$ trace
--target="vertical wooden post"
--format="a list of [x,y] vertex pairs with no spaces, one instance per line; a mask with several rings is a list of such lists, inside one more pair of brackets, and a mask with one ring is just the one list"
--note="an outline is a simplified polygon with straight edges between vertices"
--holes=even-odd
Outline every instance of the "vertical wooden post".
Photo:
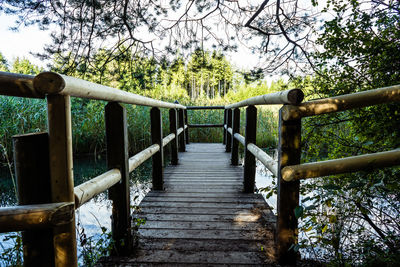
[[[189,127],[187,127],[185,131],[186,143],[187,144],[189,144]],[[188,116],[187,109],[185,109],[184,112],[185,121],[185,125],[188,125]]]
[[151,116],[151,136],[152,144],[157,144],[160,146],[160,150],[152,156],[152,180],[153,190],[164,190],[163,183],[163,144],[162,119],[160,109],[156,107],[152,107],[150,112]]
[[108,169],[118,168],[121,173],[121,181],[113,186],[109,190],[109,199],[113,201],[112,214],[112,236],[115,242],[115,251],[111,252],[115,255],[126,256],[131,254],[133,250],[133,240],[131,228],[130,201],[129,183],[128,146],[128,139],[126,115],[126,109],[117,102],[111,102],[106,105],[105,110],[106,141],[107,147],[107,165]]
[[[179,152],[184,152],[186,151],[185,142],[185,131],[183,131],[180,135],[178,139],[179,141]],[[183,109],[179,109],[178,112],[179,128],[183,128],[184,130],[184,114]]]
[[232,109],[228,109],[227,114],[227,123],[226,146],[226,152],[231,152],[231,143],[232,139],[231,134],[227,131],[229,130],[227,129],[232,127]]
[[226,144],[226,138],[227,132],[225,128],[226,125],[227,127],[227,109],[224,109],[224,118],[223,125],[224,123],[223,132],[223,144]]
[[248,106],[246,109],[246,117],[245,140],[245,148],[244,171],[244,193],[253,193],[255,185],[255,179],[256,163],[254,155],[247,149],[247,145],[250,143],[256,144],[256,138],[257,110],[255,106]]
[[175,134],[175,138],[171,141],[171,164],[173,165],[177,165],[178,163],[178,147],[177,124],[177,113],[176,109],[171,109],[170,108],[169,113],[170,133],[174,133]]
[[[72,151],[72,140],[71,119],[70,96],[54,95],[47,95],[48,113],[49,147],[49,158],[52,198],[52,202],[74,202],[73,158]],[[56,227],[53,230],[54,238],[53,242],[54,246],[55,262],[55,266],[77,266],[77,254],[76,239],[75,216],[71,223]]]
[[[18,195],[18,199],[19,205],[42,204],[51,203],[51,190],[49,164],[49,154],[48,133],[33,133],[35,134],[18,135],[13,137],[14,151],[15,172],[17,181]],[[43,266],[55,266],[54,256],[53,235],[52,229],[45,229],[43,230],[22,231],[24,266],[30,267]]]
[[279,113],[279,134],[278,157],[278,184],[277,207],[278,214],[277,221],[277,238],[278,260],[280,264],[287,265],[294,265],[299,254],[290,248],[297,243],[298,233],[298,221],[293,210],[299,205],[299,193],[300,181],[295,181],[287,182],[282,179],[281,174],[282,168],[289,165],[295,165],[300,163],[301,147],[301,119],[287,121],[283,121],[282,116],[282,108]]
[[233,111],[233,115],[232,138],[232,144],[231,163],[232,165],[237,166],[239,163],[239,149],[238,151],[239,145],[238,140],[235,139],[234,136],[235,133],[239,133],[240,129],[240,110],[239,108],[235,108]]

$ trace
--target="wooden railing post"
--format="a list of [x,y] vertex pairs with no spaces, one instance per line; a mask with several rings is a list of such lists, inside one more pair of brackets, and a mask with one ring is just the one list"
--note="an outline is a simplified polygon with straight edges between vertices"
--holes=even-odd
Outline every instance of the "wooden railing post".
[[[49,147],[49,158],[52,198],[52,202],[74,202],[73,158],[72,153],[71,107],[70,106],[70,97],[61,95],[47,95],[48,113]],[[70,223],[53,228],[54,242],[55,266],[77,266],[76,228],[75,227],[75,216]]]
[[227,124],[227,109],[224,109],[224,117],[223,126],[224,124],[223,131],[223,144],[226,144],[226,136],[227,132],[225,128],[225,127]]
[[[183,131],[180,135],[178,139],[179,141],[179,152],[184,152],[186,151],[185,142],[185,131]],[[178,112],[179,128],[183,128],[184,129],[185,124],[184,117],[184,113],[183,109],[179,109]]]
[[[44,204],[52,202],[51,195],[51,190],[49,164],[49,154],[48,133],[35,133],[33,134],[19,135],[13,137],[15,170],[18,188],[18,199],[19,205]],[[41,230],[31,230],[22,232],[24,266],[55,266],[54,256],[53,235],[52,229],[45,229]]]
[[295,209],[299,204],[299,193],[300,181],[295,181],[287,182],[282,179],[281,170],[286,166],[300,164],[301,146],[301,119],[286,121],[282,120],[282,112],[283,108],[281,108],[279,114],[279,134],[278,157],[278,184],[277,207],[277,213],[278,213],[276,230],[277,228],[277,250],[279,263],[285,265],[294,265],[298,256],[298,252],[294,251],[293,246],[297,244],[298,232],[298,221],[295,215]]
[[126,109],[117,102],[111,102],[106,105],[105,110],[106,141],[107,147],[107,165],[108,169],[112,169],[116,168],[120,170],[121,174],[121,178],[120,182],[116,184],[109,189],[109,199],[113,201],[112,216],[112,236],[115,242],[115,251],[111,252],[115,255],[126,256],[131,254],[133,250],[133,240],[131,228],[130,199],[129,185],[128,144],[128,140],[126,114]]
[[177,123],[177,113],[176,109],[171,109],[170,108],[169,113],[170,133],[174,133],[175,134],[175,138],[171,141],[171,164],[173,165],[177,165],[178,163],[178,146]]
[[237,133],[239,133],[240,129],[240,110],[239,108],[235,108],[233,111],[233,117],[232,136],[232,144],[231,163],[232,165],[237,166],[239,163],[239,149],[238,151],[239,146],[238,139],[237,141],[235,137],[234,139],[234,134]]
[[150,112],[151,116],[151,136],[152,144],[157,144],[160,146],[160,150],[152,156],[152,180],[153,190],[164,190],[163,181],[163,142],[162,119],[160,109],[156,107],[152,107]]
[[[187,144],[189,144],[189,127],[187,127],[185,131],[186,143]],[[185,125],[188,125],[188,118],[187,109],[185,109],[184,112],[185,121]]]
[[247,145],[250,143],[256,144],[256,137],[257,115],[257,111],[256,107],[251,105],[246,108],[246,117],[245,140],[245,148],[244,171],[244,193],[254,193],[255,183],[255,179],[256,163],[254,155],[247,149]]
[[226,139],[226,152],[231,152],[231,147],[232,137],[230,133],[228,132],[228,128],[231,128],[232,126],[232,109],[228,109],[227,112],[227,122]]

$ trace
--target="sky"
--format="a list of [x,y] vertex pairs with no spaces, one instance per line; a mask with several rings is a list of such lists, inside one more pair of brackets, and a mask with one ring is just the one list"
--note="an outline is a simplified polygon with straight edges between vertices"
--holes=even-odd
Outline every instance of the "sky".
[[[45,44],[51,42],[50,32],[40,31],[37,26],[23,27],[17,32],[10,31],[9,27],[13,26],[14,18],[15,17],[2,14],[0,16],[0,51],[9,62],[17,57],[26,58],[36,65],[46,68],[47,62],[42,61],[30,54],[30,52],[41,52]],[[238,52],[229,54],[227,56],[234,65],[239,69],[244,69],[249,70],[255,67],[260,67],[259,57],[253,54],[247,49],[243,47],[240,47]]]

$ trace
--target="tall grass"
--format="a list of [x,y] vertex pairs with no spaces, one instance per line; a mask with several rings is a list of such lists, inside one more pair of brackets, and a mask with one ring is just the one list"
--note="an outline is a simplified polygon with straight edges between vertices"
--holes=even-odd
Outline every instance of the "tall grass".
[[[4,148],[5,153],[0,153],[0,162],[6,162],[5,154],[12,160],[12,135],[35,132],[46,131],[47,127],[46,104],[45,100],[0,96],[0,143]],[[105,141],[104,109],[107,102],[82,99],[72,98],[71,102],[73,147],[74,154],[92,154],[99,155],[104,154],[106,148]],[[137,153],[151,144],[150,128],[150,108],[146,107],[130,105],[125,105],[127,112],[129,151],[131,155]],[[276,146],[277,131],[276,114],[265,108],[259,106],[258,110],[257,133],[257,144],[262,147],[272,147]],[[189,124],[223,124],[223,110],[188,110],[188,120]],[[189,137],[192,142],[222,142],[222,128],[201,128],[199,129],[190,129],[190,133]],[[164,136],[169,134],[169,130],[168,109],[161,109],[162,111]],[[244,136],[245,118],[245,109],[241,108],[241,132]],[[207,103],[203,100],[187,103],[190,105],[213,105],[222,103]],[[223,102],[222,98],[217,102]]]

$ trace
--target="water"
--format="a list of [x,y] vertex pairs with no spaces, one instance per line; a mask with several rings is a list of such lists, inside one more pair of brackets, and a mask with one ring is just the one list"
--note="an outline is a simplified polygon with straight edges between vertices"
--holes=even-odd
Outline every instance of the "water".
[[[95,251],[100,246],[106,246],[108,241],[107,234],[111,233],[111,219],[112,203],[108,198],[107,193],[103,192],[80,207],[75,213],[78,233],[77,236],[79,265],[86,265],[83,260],[84,256]],[[98,155],[96,158],[92,155],[74,158],[74,180],[76,186],[106,171],[106,163],[104,157]],[[150,188],[149,178],[151,167],[151,163],[149,160],[131,173],[130,178],[130,188],[131,206],[137,205],[143,198]],[[12,206],[17,204],[17,201],[11,176],[7,166],[0,167],[0,206]],[[20,233],[11,232],[0,234],[0,266],[6,266],[11,264],[8,254],[12,253],[15,254],[18,252],[7,250],[15,248],[17,239],[15,237]],[[105,242],[100,242],[102,237]],[[95,255],[94,258],[102,255]]]

